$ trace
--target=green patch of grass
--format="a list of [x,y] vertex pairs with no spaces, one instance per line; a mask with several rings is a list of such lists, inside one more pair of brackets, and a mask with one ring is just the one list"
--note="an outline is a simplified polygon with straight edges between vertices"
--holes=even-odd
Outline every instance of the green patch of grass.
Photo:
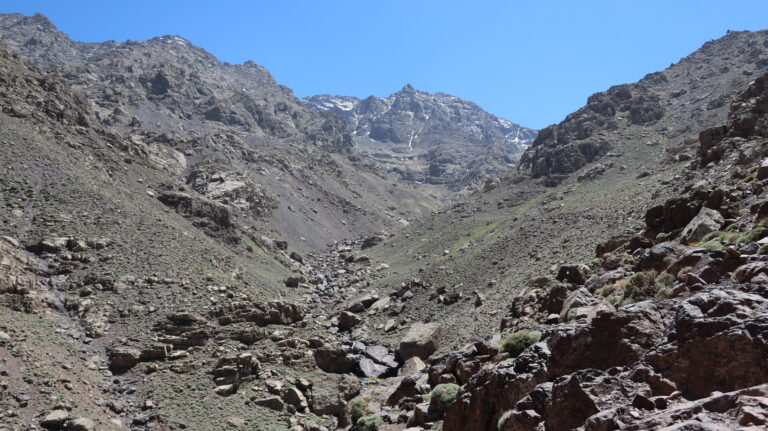
[[383,422],[382,417],[378,414],[374,414],[362,417],[356,422],[356,423],[359,428],[364,431],[378,431],[380,426]]
[[715,231],[717,232],[712,232],[708,234],[703,237],[700,243],[705,243],[714,240],[718,240],[721,242],[736,242],[736,239],[741,235],[737,232],[728,231],[730,232],[720,231]]
[[368,405],[366,401],[361,399],[358,399],[351,403],[350,408],[352,423],[356,424],[366,414],[368,410]]
[[523,331],[518,331],[509,335],[502,340],[500,344],[500,351],[502,352],[509,353],[512,357],[516,357],[528,347],[534,344],[540,340],[542,335],[540,331],[530,330],[521,330]]
[[458,384],[449,383],[445,384],[439,384],[431,391],[430,405],[430,409],[435,410],[433,411],[444,413],[455,399],[458,393],[459,388]]
[[699,243],[698,246],[699,247],[706,249],[710,251],[717,251],[722,250],[725,248],[724,246],[720,241],[716,240],[710,240],[710,241]]
[[645,300],[651,298],[666,298],[670,297],[672,293],[671,288],[675,283],[676,279],[672,274],[663,274],[657,277],[656,271],[646,271],[633,274],[627,281],[623,294],[620,301],[616,300],[613,301],[625,305]]
[[751,230],[751,231],[739,237],[738,239],[740,243],[748,243],[757,241],[763,238],[768,235],[768,228],[762,227],[762,226]]
[[718,231],[707,234],[702,240],[699,246],[703,246],[702,244],[717,240],[721,243],[726,243],[726,242],[742,244],[753,242],[768,236],[768,228],[761,226],[759,226],[746,233],[742,233],[731,231]]
[[467,235],[465,235],[460,238],[451,246],[449,250],[451,254],[455,253],[467,244],[483,236],[497,226],[498,222],[491,223],[472,227]]

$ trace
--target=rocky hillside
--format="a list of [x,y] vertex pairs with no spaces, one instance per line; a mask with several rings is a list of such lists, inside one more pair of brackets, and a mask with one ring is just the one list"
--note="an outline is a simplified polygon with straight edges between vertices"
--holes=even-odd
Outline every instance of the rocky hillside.
[[302,99],[302,103],[320,112],[333,112],[345,120],[351,127],[360,146],[389,171],[410,182],[443,185],[454,192],[471,191],[483,185],[486,179],[509,169],[536,136],[536,131],[518,125],[488,113],[474,103],[443,93],[430,94],[406,85],[403,89],[385,98],[372,96],[362,100],[353,97],[320,95]]
[[289,89],[278,85],[265,69],[251,62],[240,65],[221,63],[210,54],[177,36],[167,36],[139,42],[80,43],[72,41],[43,16],[0,15],[0,38],[12,48],[53,74],[60,76],[89,101],[95,118],[106,127],[142,147],[145,156],[167,171],[168,175],[206,197],[227,205],[249,216],[268,236],[285,238],[303,249],[321,248],[339,238],[356,236],[369,231],[396,226],[433,208],[433,200],[405,184],[399,188],[394,178],[374,166],[373,162],[354,150],[350,132],[338,117],[313,111],[302,106]]
[[[732,96],[768,66],[764,32],[731,32],[724,37],[707,43],[694,53],[663,71],[650,73],[637,83],[613,86],[606,91],[592,95],[583,108],[567,116],[563,122],[543,129],[520,161],[519,170],[535,178],[542,178],[551,183],[555,183],[590,163],[631,150],[628,146],[645,145],[666,147],[685,139],[692,133],[717,122],[727,112]],[[616,168],[615,163],[605,162],[603,169]]]
[[[378,298],[370,293],[345,301],[331,322],[343,334],[350,330],[345,346],[337,347],[336,356],[349,364],[348,370],[371,378],[392,375],[385,356],[369,364],[354,357],[357,352],[365,353],[372,327],[397,335],[393,357],[404,361],[398,373],[358,396],[352,404],[368,415],[359,423],[380,420],[382,429],[507,430],[684,430],[764,429],[768,421],[768,263],[768,149],[768,74],[760,76],[732,101],[726,124],[700,131],[690,166],[693,176],[681,181],[681,193],[645,210],[636,228],[601,240],[588,261],[567,263],[528,278],[509,298],[496,316],[495,336],[463,344],[461,349],[444,352],[441,346],[455,342],[457,334],[448,317],[420,318],[430,323],[412,322],[406,317],[422,295],[457,314],[461,302],[481,311],[495,305],[480,288],[469,296],[459,288],[436,285],[427,277],[410,279]],[[347,284],[364,273],[370,278],[387,269],[368,255],[387,243],[387,238],[372,237],[361,243],[337,247],[334,258],[323,262]],[[443,271],[455,271],[456,263],[446,262]],[[377,314],[389,320],[376,327]]]

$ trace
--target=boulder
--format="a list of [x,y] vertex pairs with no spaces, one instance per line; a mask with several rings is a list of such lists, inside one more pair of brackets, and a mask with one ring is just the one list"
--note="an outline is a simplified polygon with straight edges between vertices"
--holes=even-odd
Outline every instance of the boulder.
[[40,423],[43,427],[51,429],[60,429],[65,423],[69,419],[69,414],[67,410],[60,409],[52,411],[43,418]]
[[765,159],[761,164],[757,170],[756,175],[756,179],[760,181],[764,180],[764,179],[768,178],[768,159]]
[[681,242],[688,244],[700,241],[703,237],[712,232],[718,231],[724,223],[724,219],[721,214],[717,211],[706,207],[702,207],[698,214],[686,225],[681,234]]
[[388,372],[389,368],[383,365],[378,364],[369,358],[363,358],[358,362],[358,367],[360,372],[363,377],[376,378],[380,377]]
[[399,371],[399,375],[404,376],[409,376],[422,371],[426,369],[426,365],[418,356],[414,356],[405,361],[403,365]]
[[360,317],[350,312],[346,311],[342,311],[338,317],[338,326],[340,330],[345,331],[349,330],[358,325],[362,321]]
[[570,293],[564,302],[560,314],[560,321],[567,321],[569,317],[569,312],[578,308],[587,307],[597,304],[599,301],[587,289],[582,287]]
[[301,276],[292,276],[285,279],[284,283],[286,287],[297,288],[300,284],[305,282],[306,281],[305,277]]
[[404,361],[412,357],[416,356],[422,359],[426,359],[437,350],[443,335],[443,329],[441,325],[437,323],[414,323],[410,328],[399,344],[398,353],[400,359]]
[[343,416],[347,409],[347,402],[360,393],[361,387],[359,379],[349,374],[341,374],[343,375],[325,376],[322,378],[317,378],[312,381],[312,395],[310,401],[311,411],[318,415],[333,415],[339,417]]
[[275,396],[268,396],[270,397],[258,398],[251,400],[254,405],[265,407],[278,412],[283,411],[285,407],[283,401],[279,397]]
[[212,230],[229,229],[232,225],[232,217],[231,212],[228,207],[217,202],[198,196],[183,192],[169,191],[159,195],[157,199],[165,205],[175,209],[177,213],[185,217],[204,221],[199,224]]
[[365,238],[361,244],[361,249],[366,249],[374,246],[382,242],[386,239],[388,235],[383,232],[378,233]]
[[557,275],[557,280],[578,285],[583,285],[587,280],[589,278],[590,270],[588,266],[581,264],[570,264],[561,266]]
[[294,407],[299,411],[302,411],[308,408],[308,403],[306,398],[302,392],[298,389],[294,387],[290,387],[284,392],[283,399],[285,403]]
[[336,344],[329,344],[321,347],[315,350],[313,356],[318,367],[325,372],[334,373],[349,373],[353,371],[357,364],[356,358],[347,351],[343,346]]
[[69,421],[67,425],[67,431],[94,431],[96,428],[95,422],[88,418],[81,417],[73,420]]
[[364,310],[370,307],[379,300],[377,295],[366,294],[355,298],[350,301],[349,302],[346,310],[350,312],[356,313]]
[[768,381],[768,347],[765,342],[768,337],[768,300],[760,296],[738,291],[717,289],[694,295],[679,305],[668,337],[670,342],[659,346],[645,356],[645,360],[666,378],[672,381],[685,396],[697,398],[709,395],[713,391],[733,391]]
[[139,363],[142,354],[140,350],[135,348],[124,346],[120,346],[109,349],[108,356],[109,367],[111,371],[119,373],[124,372],[132,368]]
[[398,365],[393,354],[390,353],[389,349],[383,346],[377,345],[367,346],[364,351],[365,355],[376,362],[380,364],[385,365],[389,367],[397,367]]
[[754,262],[743,265],[737,268],[733,275],[734,279],[740,282],[748,282],[762,274],[768,274],[768,262],[757,261],[759,262]]
[[637,272],[649,270],[655,270],[659,272],[664,270],[689,248],[677,242],[672,241],[668,241],[657,244],[643,252],[638,259],[634,269]]

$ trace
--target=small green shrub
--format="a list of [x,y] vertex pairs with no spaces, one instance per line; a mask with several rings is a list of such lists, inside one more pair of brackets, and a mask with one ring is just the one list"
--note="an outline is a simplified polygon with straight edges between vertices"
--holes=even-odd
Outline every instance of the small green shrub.
[[698,246],[699,247],[703,248],[710,251],[717,251],[722,250],[725,248],[723,244],[717,240],[710,240],[710,241],[699,243]]
[[723,229],[723,231],[728,232],[732,232],[736,230],[739,226],[739,224],[737,223],[731,223]]
[[439,384],[431,391],[430,405],[430,409],[435,410],[433,411],[444,413],[450,405],[455,399],[458,393],[459,385],[451,383],[446,384]]
[[379,431],[379,426],[383,423],[382,417],[378,414],[374,414],[362,417],[356,422],[356,423],[360,430],[367,431]]
[[671,287],[675,284],[676,280],[675,276],[671,274],[667,273],[664,273],[657,278],[656,281],[657,284],[666,287]]
[[540,331],[530,330],[522,330],[511,334],[504,338],[500,344],[500,351],[502,352],[509,353],[512,357],[516,357],[528,347],[539,341],[542,335]]
[[672,297],[673,296],[673,292],[671,288],[667,287],[662,287],[656,292],[655,297],[659,299],[667,299]]
[[654,296],[657,290],[656,279],[656,271],[646,271],[633,274],[629,279],[623,293],[621,304],[628,304],[644,300]]
[[366,400],[358,399],[351,403],[350,407],[352,423],[356,424],[360,418],[362,418],[367,412],[368,406]]
[[654,271],[645,271],[636,273],[631,276],[628,281],[628,286],[632,286],[638,288],[644,289],[649,288],[655,286],[656,272]]
[[618,296],[614,296],[606,299],[606,301],[610,304],[614,306],[619,306],[621,303],[623,298]]
[[768,244],[765,244],[760,246],[757,253],[759,254],[757,255],[768,255]]
[[579,310],[576,308],[571,308],[566,315],[566,321],[570,321],[575,319]]
[[749,232],[740,236],[737,242],[743,243],[747,243],[754,242],[763,238],[768,235],[768,228],[762,227],[758,227],[753,229]]
[[718,240],[721,242],[736,242],[741,235],[740,233],[731,231],[716,231],[708,234],[703,237],[700,243],[705,243],[714,240]]
[[664,241],[669,238],[670,234],[669,233],[661,232],[656,236],[656,240],[660,241]]

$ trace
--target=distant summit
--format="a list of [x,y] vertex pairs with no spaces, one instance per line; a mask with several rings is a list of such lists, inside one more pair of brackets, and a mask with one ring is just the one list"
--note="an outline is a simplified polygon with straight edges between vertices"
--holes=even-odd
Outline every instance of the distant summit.
[[474,103],[445,93],[432,94],[415,89],[411,84],[406,84],[401,90],[387,97],[370,96],[364,99],[346,96],[317,95],[301,100],[305,105],[319,111],[330,111],[342,117],[352,128],[359,144],[390,170],[410,181],[444,185],[453,191],[470,190],[482,184],[487,178],[508,170],[535,138],[536,131],[490,114]]

